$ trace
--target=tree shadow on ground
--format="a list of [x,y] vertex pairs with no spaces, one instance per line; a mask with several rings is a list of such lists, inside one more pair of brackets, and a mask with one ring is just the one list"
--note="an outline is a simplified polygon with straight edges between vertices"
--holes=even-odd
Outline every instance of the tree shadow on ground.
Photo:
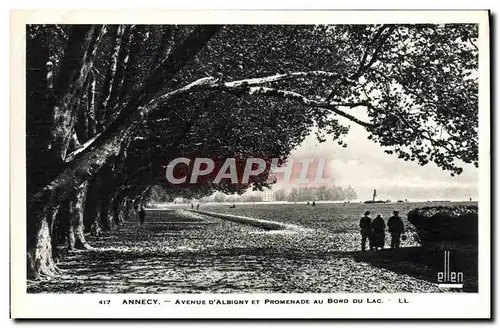
[[104,274],[111,275],[126,271],[132,266],[137,270],[142,266],[149,268],[159,265],[169,267],[189,267],[203,265],[210,265],[218,263],[231,263],[246,258],[254,258],[267,259],[271,261],[278,259],[294,260],[301,261],[305,258],[311,261],[342,257],[352,257],[358,252],[305,250],[301,248],[278,249],[271,247],[238,247],[213,250],[209,249],[197,250],[179,250],[171,249],[171,250],[140,247],[136,249],[111,249],[88,251],[84,251],[76,255],[78,259],[73,260],[69,259],[59,265],[61,269],[76,272],[80,275],[100,275]]
[[[396,250],[386,249],[378,251],[355,252],[352,257],[359,262],[363,262],[401,274],[405,274],[413,277],[435,283],[438,283],[438,272],[444,272],[444,252],[440,250],[427,249],[420,247],[407,247]],[[477,251],[469,250],[463,251],[452,251],[450,258],[450,272],[463,272],[464,276],[463,288],[459,291],[470,292],[478,292],[478,255]]]
[[[397,273],[436,283],[438,272],[443,270],[443,253],[439,251],[427,251],[419,247],[408,247],[397,250],[385,250],[374,252],[344,251],[295,248],[279,249],[272,247],[235,247],[222,249],[162,250],[139,247],[134,249],[108,249],[97,251],[88,251],[77,254],[75,259],[62,264],[61,268],[79,277],[75,279],[65,278],[49,284],[32,286],[27,292],[66,292],[71,289],[77,292],[94,292],[105,286],[107,289],[114,288],[118,293],[136,292],[143,289],[148,291],[153,286],[159,290],[168,290],[173,288],[184,291],[201,292],[205,289],[229,288],[231,281],[224,281],[220,287],[216,282],[199,280],[195,275],[205,275],[204,268],[212,268],[224,276],[223,271],[231,272],[230,277],[238,274],[239,270],[243,276],[249,272],[259,273],[267,272],[266,279],[285,284],[288,289],[297,287],[291,282],[282,282],[287,276],[287,268],[275,267],[272,263],[284,263],[291,267],[303,262],[312,263],[327,261],[338,258],[350,258],[357,262],[362,262]],[[465,279],[463,292],[477,292],[477,255],[465,257],[452,253],[451,269],[464,272]],[[187,276],[179,275],[169,276],[175,272],[184,272]],[[157,279],[159,273],[162,279]],[[194,274],[196,278],[189,278]],[[284,275],[283,280],[280,275]]]

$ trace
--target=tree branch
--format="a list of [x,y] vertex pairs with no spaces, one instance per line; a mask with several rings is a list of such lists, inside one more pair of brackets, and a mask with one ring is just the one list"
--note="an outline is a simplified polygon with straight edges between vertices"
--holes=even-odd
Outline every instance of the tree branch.
[[225,86],[221,88],[221,90],[234,93],[238,93],[245,92],[250,95],[262,95],[272,97],[295,100],[304,105],[317,108],[322,108],[327,109],[338,115],[346,118],[353,122],[366,128],[372,128],[373,124],[361,120],[343,111],[338,109],[338,107],[350,107],[352,108],[365,105],[365,102],[353,103],[335,103],[313,100],[295,92],[265,87],[250,87],[246,89],[236,88]]
[[120,130],[131,125],[139,108],[153,100],[164,85],[168,81],[197,54],[214,35],[220,30],[221,26],[217,25],[209,25],[205,26],[200,26],[196,27],[183,43],[176,47],[164,61],[160,64],[158,68],[147,77],[144,83],[131,92],[130,98],[124,108],[122,109],[117,117],[108,127],[95,141],[91,147],[97,147],[105,142],[106,138],[114,134],[120,134]]
[[379,36],[380,39],[376,48],[370,60],[367,65],[364,66],[362,70],[364,71],[367,68],[371,67],[375,62],[376,61],[381,50],[386,41],[394,30],[396,29],[396,26],[384,26],[384,30],[385,29],[389,30],[382,36]]
[[369,50],[370,48],[376,41],[381,35],[387,26],[383,25],[385,26],[380,27],[375,34],[375,35],[367,44],[361,60],[360,61],[358,70],[356,74],[354,75],[361,75],[365,67],[365,63],[368,56]]
[[348,80],[350,82],[356,82],[340,74],[325,71],[317,70],[315,71],[299,72],[295,72],[283,74],[278,74],[270,76],[265,77],[245,79],[237,81],[231,82],[227,82],[226,85],[230,87],[237,87],[258,85],[267,83],[293,79],[297,78],[314,77],[320,77],[340,79]]
[[[225,92],[236,94],[260,95],[263,96],[294,100],[307,106],[326,109],[332,112],[364,127],[369,129],[374,127],[372,123],[365,122],[339,109],[339,107],[347,107],[351,108],[370,105],[366,102],[344,103],[338,102],[334,103],[323,100],[316,100],[310,99],[296,92],[260,86],[254,86],[257,85],[285,80],[310,76],[331,77],[342,77],[334,73],[322,71],[311,71],[307,72],[296,72],[285,74],[279,74],[266,77],[245,79],[236,81],[223,82],[216,78],[212,77],[205,77],[197,80],[185,86],[152,99],[147,105],[140,108],[146,116],[151,112],[160,108],[166,103],[177,97],[195,92],[207,90],[219,90]],[[84,147],[89,149],[92,148],[99,138],[94,138]],[[83,149],[80,148],[69,157],[73,160]]]
[[372,124],[363,121],[343,111],[338,109],[338,107],[352,107],[365,106],[366,102],[348,103],[335,103],[322,100],[321,101],[310,99],[296,92],[260,86],[251,86],[293,78],[308,76],[326,76],[330,77],[335,76],[341,77],[336,74],[322,71],[313,71],[309,72],[297,72],[286,74],[280,74],[267,77],[247,79],[229,82],[222,82],[212,77],[208,77],[200,79],[188,85],[161,96],[155,99],[147,105],[151,108],[161,106],[161,104],[181,95],[197,91],[213,89],[238,94],[245,93],[249,95],[261,95],[271,97],[294,100],[307,106],[327,109],[338,115],[342,116],[366,128],[373,128]]

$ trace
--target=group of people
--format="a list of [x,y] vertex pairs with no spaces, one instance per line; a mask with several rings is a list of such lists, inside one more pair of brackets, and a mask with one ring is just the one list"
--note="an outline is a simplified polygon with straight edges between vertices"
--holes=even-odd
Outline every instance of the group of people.
[[[378,214],[374,220],[370,219],[370,212],[366,211],[360,221],[359,226],[361,230],[361,247],[362,251],[366,251],[366,243],[368,239],[370,250],[384,249],[386,224],[381,214]],[[404,231],[404,225],[398,211],[393,211],[393,216],[390,217],[387,222],[387,227],[391,236],[391,242],[390,249],[399,248],[401,236]]]

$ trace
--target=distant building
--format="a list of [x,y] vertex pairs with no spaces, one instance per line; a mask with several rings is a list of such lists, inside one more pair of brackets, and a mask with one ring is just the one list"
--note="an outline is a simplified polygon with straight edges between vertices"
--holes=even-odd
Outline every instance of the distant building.
[[274,193],[271,189],[267,189],[261,192],[262,200],[262,201],[267,202],[271,202],[275,201],[275,198]]
[[[265,189],[265,190],[261,192],[261,198],[263,202],[271,202],[276,201],[276,199],[273,191],[271,190],[273,189]],[[276,182],[276,177],[275,173],[271,172],[269,172],[268,175],[268,179],[274,181],[272,182]]]

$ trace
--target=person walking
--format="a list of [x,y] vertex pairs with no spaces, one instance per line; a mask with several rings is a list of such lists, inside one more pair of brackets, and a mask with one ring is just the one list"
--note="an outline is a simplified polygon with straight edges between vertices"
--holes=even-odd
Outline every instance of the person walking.
[[371,229],[371,218],[369,217],[370,213],[369,211],[366,211],[361,219],[359,224],[361,235],[361,250],[364,252],[366,249],[366,243],[367,239],[368,239],[370,250],[372,250]]
[[400,241],[401,235],[404,231],[404,225],[402,219],[399,215],[399,211],[393,211],[393,215],[389,218],[387,223],[388,229],[391,235],[391,244],[390,248],[392,249],[401,247],[400,246]]
[[384,248],[385,240],[385,230],[386,226],[382,215],[378,214],[376,218],[372,221],[371,227],[372,231],[372,243],[375,250],[382,249]]

